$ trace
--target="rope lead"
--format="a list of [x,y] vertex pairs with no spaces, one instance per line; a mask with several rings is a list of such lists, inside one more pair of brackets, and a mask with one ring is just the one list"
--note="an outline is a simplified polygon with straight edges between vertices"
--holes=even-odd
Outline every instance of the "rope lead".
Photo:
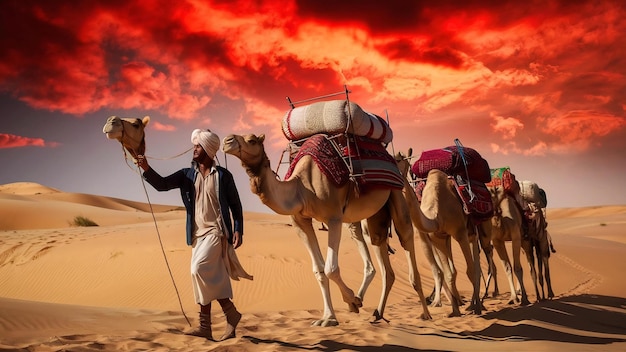
[[179,304],[181,312],[186,320],[190,327],[192,326],[190,321],[186,315],[183,307],[179,292],[172,273],[162,242],[160,233],[154,213],[152,205],[150,201],[148,193],[145,185],[145,181],[141,175],[141,172],[138,173],[142,181],[142,185],[147,199],[155,226],[158,239],[168,272],[175,290],[176,294]]

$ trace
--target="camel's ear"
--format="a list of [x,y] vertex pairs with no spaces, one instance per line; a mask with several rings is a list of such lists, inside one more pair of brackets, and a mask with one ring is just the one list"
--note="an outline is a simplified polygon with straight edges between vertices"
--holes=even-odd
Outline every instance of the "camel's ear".
[[150,117],[149,116],[145,116],[142,120],[142,122],[144,126],[144,127],[149,123],[150,119]]
[[409,148],[408,151],[408,157],[411,157],[412,156],[412,152],[413,152],[412,148]]
[[263,143],[265,139],[265,135],[263,134],[262,134],[258,136],[258,141],[259,143]]

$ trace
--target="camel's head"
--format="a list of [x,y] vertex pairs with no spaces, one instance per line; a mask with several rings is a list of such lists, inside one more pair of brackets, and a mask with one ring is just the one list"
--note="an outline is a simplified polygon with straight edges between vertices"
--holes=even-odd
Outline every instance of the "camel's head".
[[506,193],[503,186],[491,185],[490,184],[487,188],[491,196],[492,202],[493,203],[495,208],[499,209],[500,204],[506,196]]
[[540,215],[542,215],[542,211],[540,207],[535,203],[534,202],[530,202],[529,204],[528,202],[528,210],[527,214],[529,219],[532,220],[533,220]]
[[224,153],[233,155],[240,159],[244,167],[248,169],[257,169],[262,166],[264,161],[268,160],[265,152],[263,143],[265,139],[265,135],[263,134],[257,136],[253,134],[243,135],[245,136],[230,134],[223,139],[223,143],[222,149]]
[[145,135],[144,128],[150,122],[150,117],[146,115],[143,119],[135,118],[122,118],[115,116],[111,116],[107,120],[103,128],[103,133],[105,133],[108,139],[117,139],[131,154],[135,158],[139,155],[144,155],[145,151]]
[[409,147],[407,155],[402,152],[398,152],[394,157],[397,164],[400,172],[403,177],[407,177],[411,168],[410,159],[411,161],[412,155],[412,148],[410,148]]

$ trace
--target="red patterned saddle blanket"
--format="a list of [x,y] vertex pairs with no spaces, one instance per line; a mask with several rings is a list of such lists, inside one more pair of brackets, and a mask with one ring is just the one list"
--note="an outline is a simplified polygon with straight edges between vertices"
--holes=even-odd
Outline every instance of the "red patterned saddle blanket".
[[[455,188],[462,204],[465,212],[470,218],[474,224],[478,224],[491,218],[494,213],[494,208],[490,193],[486,186],[483,182],[472,180],[469,186],[464,181],[460,182],[453,177],[449,177],[449,181]],[[422,193],[426,183],[426,179],[420,179],[415,186],[415,192],[419,201],[422,202]]]
[[311,156],[322,172],[337,186],[343,186],[348,182],[351,176],[347,163],[351,161],[353,168],[353,177],[364,192],[374,188],[384,188],[403,189],[404,181],[395,160],[386,150],[380,142],[356,136],[349,138],[350,142],[343,138],[334,138],[335,145],[323,134],[317,134],[305,140],[291,161],[285,179],[290,177],[298,161],[305,155]]
[[[482,182],[491,182],[491,172],[487,161],[474,149],[467,147],[463,147],[461,152],[457,146],[449,146],[444,148],[425,151],[421,154],[420,158],[412,165],[411,171],[420,178],[426,178],[430,170],[434,169],[438,169],[449,175],[461,175],[463,178],[475,180]],[[467,165],[462,161],[465,160]]]
[[511,171],[509,167],[502,167],[500,168],[490,169],[491,179],[486,185],[489,187],[502,187],[505,192],[509,194],[513,197],[520,193],[520,186],[515,176]]

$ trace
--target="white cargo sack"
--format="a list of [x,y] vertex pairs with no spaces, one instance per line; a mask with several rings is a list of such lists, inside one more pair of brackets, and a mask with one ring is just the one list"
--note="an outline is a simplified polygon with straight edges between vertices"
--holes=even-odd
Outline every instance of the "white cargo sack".
[[[292,141],[307,138],[316,134],[323,133],[332,135],[346,132],[352,134],[365,137],[376,140],[386,144],[392,141],[393,134],[388,124],[380,116],[366,112],[358,104],[345,100],[333,100],[313,103],[308,105],[293,108],[286,113],[282,120],[282,130],[287,139]],[[350,123],[350,115],[352,119],[352,124],[348,127]]]
[[519,182],[520,188],[520,194],[525,201],[529,203],[534,203],[542,208],[546,207],[540,194],[540,189],[538,185],[532,181],[528,181],[524,180]]

